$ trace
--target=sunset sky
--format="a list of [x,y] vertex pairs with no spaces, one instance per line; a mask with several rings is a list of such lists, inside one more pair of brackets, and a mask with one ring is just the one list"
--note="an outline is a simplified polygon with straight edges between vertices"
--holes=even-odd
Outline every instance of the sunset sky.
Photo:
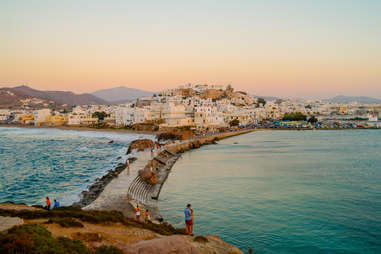
[[290,97],[328,97],[340,94],[349,95],[364,95],[381,98],[381,0],[241,0],[144,1],[50,0],[0,0],[0,87],[13,86],[25,84],[37,89],[52,90],[71,90],[75,92],[90,92],[100,89],[124,86],[156,91],[177,86],[185,83],[232,84],[234,88],[260,95]]

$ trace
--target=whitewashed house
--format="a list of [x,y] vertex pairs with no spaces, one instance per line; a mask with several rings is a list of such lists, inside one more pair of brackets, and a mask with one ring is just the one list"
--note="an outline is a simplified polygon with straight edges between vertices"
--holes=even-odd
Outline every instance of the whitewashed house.
[[47,122],[48,122],[48,120],[51,115],[51,110],[49,109],[39,109],[41,110],[36,110],[33,112],[34,116],[34,124],[35,126],[39,126]]

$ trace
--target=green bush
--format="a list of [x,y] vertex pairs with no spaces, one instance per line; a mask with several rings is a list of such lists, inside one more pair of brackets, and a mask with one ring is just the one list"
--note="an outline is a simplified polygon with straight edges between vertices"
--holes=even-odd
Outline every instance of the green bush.
[[84,227],[82,223],[72,218],[68,217],[63,217],[65,218],[53,218],[49,219],[47,223],[54,223],[58,224],[63,227]]
[[0,216],[19,217],[25,219],[39,219],[44,218],[48,219],[67,218],[74,218],[84,222],[95,224],[106,224],[115,222],[116,223],[118,222],[126,226],[131,226],[139,228],[145,228],[162,235],[185,234],[185,229],[178,229],[167,223],[159,224],[147,223],[149,224],[144,224],[136,222],[135,220],[126,218],[121,212],[115,211],[96,211],[98,210],[85,211],[78,207],[61,207],[50,211],[44,210],[37,210],[33,211],[29,210],[16,210],[0,209]]
[[75,239],[71,239],[64,237],[59,237],[57,240],[57,242],[63,247],[61,248],[67,252],[64,253],[76,253],[81,254],[79,253],[89,254],[91,253],[87,247],[79,240]]
[[231,121],[230,120],[229,124],[231,127],[235,126],[239,126],[240,122],[238,119],[235,119]]
[[109,246],[103,245],[101,247],[97,248],[95,254],[123,254],[122,250],[119,249],[113,246]]
[[304,113],[298,112],[294,112],[290,113],[285,113],[282,119],[284,121],[306,121],[307,119],[306,115],[302,114]]
[[87,247],[79,240],[74,240],[67,238],[61,237],[57,239],[53,238],[50,232],[46,228],[41,225],[35,224],[25,224],[27,225],[17,226],[9,230],[8,234],[0,237],[0,253],[20,253],[41,254],[45,253],[54,254],[63,254],[67,253],[78,254],[89,254],[91,253]]

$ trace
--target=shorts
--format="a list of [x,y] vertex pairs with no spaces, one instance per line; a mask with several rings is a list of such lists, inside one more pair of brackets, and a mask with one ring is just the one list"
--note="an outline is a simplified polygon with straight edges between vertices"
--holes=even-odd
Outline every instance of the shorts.
[[186,225],[193,225],[193,220],[192,219],[190,220],[185,220]]

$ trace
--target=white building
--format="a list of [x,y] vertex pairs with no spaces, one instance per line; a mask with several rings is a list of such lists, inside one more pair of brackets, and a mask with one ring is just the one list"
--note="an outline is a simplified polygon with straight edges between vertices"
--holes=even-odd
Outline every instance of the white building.
[[51,110],[49,109],[39,109],[41,110],[36,110],[33,112],[34,116],[34,124],[35,126],[39,126],[48,121],[49,116],[51,116]]
[[7,121],[9,118],[11,114],[10,110],[6,109],[0,109],[0,121]]
[[224,117],[222,112],[218,111],[217,107],[215,106],[207,105],[203,105],[201,106],[197,106],[195,107],[194,118],[195,125],[199,128],[209,128],[216,127],[214,128],[222,127],[226,126],[226,122],[224,121]]
[[187,113],[185,105],[181,104],[177,104],[170,102],[171,103],[166,103],[163,107],[163,114],[162,112],[163,117],[162,117],[165,122],[166,123],[162,125],[168,127],[173,127],[188,126],[193,125],[193,118],[189,117],[187,117]]
[[115,111],[115,117],[116,125],[119,126],[126,126],[134,123],[134,108],[127,107],[125,108],[120,108]]

